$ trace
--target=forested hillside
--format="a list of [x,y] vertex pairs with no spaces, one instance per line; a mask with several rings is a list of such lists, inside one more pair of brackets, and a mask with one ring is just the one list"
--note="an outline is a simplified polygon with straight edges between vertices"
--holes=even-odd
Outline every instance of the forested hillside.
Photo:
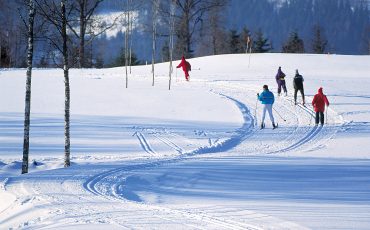
[[[86,1],[68,1],[67,10],[70,12],[68,16],[69,56],[73,67],[100,67],[121,66],[125,64],[125,43],[130,49],[131,65],[142,63],[160,62],[169,60],[170,52],[170,37],[173,37],[173,56],[176,60],[182,56],[193,57],[209,55],[246,52],[248,36],[251,42],[249,46],[251,52],[324,53],[347,54],[370,54],[370,24],[369,1],[359,0],[228,0],[200,1],[182,0],[174,2],[170,0],[144,0],[126,1],[122,0]],[[26,54],[26,28],[23,22],[26,14],[26,7],[23,1],[4,1],[0,2],[0,22],[2,26],[0,33],[0,67],[24,67]],[[55,28],[46,23],[41,10],[36,8],[35,56],[34,62],[37,67],[55,67],[62,63],[56,47]],[[35,0],[37,8],[54,1],[58,6],[58,0]],[[85,2],[85,16],[81,18],[81,2]],[[129,36],[125,38],[127,28],[129,28]],[[171,35],[171,24],[174,30]]]

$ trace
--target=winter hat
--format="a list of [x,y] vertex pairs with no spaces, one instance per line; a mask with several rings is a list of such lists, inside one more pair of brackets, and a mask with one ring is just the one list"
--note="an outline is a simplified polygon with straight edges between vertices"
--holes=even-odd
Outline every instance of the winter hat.
[[268,85],[263,85],[263,89],[268,90]]
[[299,74],[298,69],[296,69],[296,74]]
[[321,86],[318,90],[318,92],[319,94],[323,94],[323,88]]

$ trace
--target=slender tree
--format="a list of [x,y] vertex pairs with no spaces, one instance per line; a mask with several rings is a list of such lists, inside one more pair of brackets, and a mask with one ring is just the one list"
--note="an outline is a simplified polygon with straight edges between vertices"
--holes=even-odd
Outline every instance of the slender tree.
[[323,34],[322,29],[319,25],[315,25],[313,29],[312,49],[313,53],[320,54],[321,54],[325,53],[326,49],[328,43]]
[[157,24],[158,17],[159,3],[160,3],[159,0],[153,0],[152,5],[152,15],[153,13],[152,22],[152,86],[154,86],[155,78],[155,60],[156,46],[156,42]]
[[226,5],[226,0],[216,0],[220,2],[220,6],[211,8],[204,17],[200,32],[197,34],[200,35],[196,37],[197,41],[196,50],[195,55],[199,56],[210,55],[215,55],[229,52],[229,45],[227,41],[228,39],[228,31],[226,28],[226,21],[224,10],[225,12],[225,8],[222,4]]
[[97,10],[99,6],[104,0],[75,0],[71,6],[70,13],[72,16],[76,12],[76,20],[67,20],[68,29],[77,37],[79,41],[78,48],[78,67],[81,68],[87,67],[86,49],[87,45],[92,43],[95,38],[110,29],[116,25],[118,20],[122,15],[117,16],[112,22],[108,24],[104,22],[99,21],[99,18],[95,17]]
[[224,1],[218,0],[212,0],[214,1],[206,0],[175,0],[174,3],[176,7],[174,16],[176,19],[177,26],[176,27],[176,34],[177,38],[176,45],[177,56],[179,57],[183,55],[188,58],[192,56],[193,54],[192,44],[194,39],[195,32],[199,31],[204,22],[205,15],[212,9],[215,7],[220,7],[224,6]]
[[132,1],[128,0],[126,2],[126,10],[125,17],[126,21],[125,26],[125,42],[124,40],[125,46],[125,68],[126,84],[126,88],[128,88],[128,74],[129,56],[129,46],[130,28],[130,19],[131,11],[130,13],[131,6],[131,2]]
[[[60,4],[59,8],[54,2],[51,3],[47,0],[34,0],[37,4],[41,16],[48,22],[55,27],[57,32],[56,37],[48,37],[48,40],[53,44],[55,48],[61,52],[62,56],[62,65],[64,77],[65,91],[64,119],[65,126],[64,129],[65,144],[64,153],[64,166],[69,168],[70,164],[70,93],[69,70],[70,66],[69,59],[69,37],[67,33],[67,27],[68,23],[66,5],[67,0],[60,0]],[[60,47],[59,40],[62,43],[62,47]],[[71,6],[68,8],[71,9]]]
[[[129,40],[129,63],[130,71],[129,69],[130,74],[132,73],[131,68],[133,64],[131,61],[132,61],[132,57],[133,53],[132,49],[133,43],[133,29],[134,17],[131,16],[130,20],[129,21],[129,29],[130,33]],[[130,11],[134,11],[133,4],[132,0],[130,0],[130,3],[131,7]],[[132,16],[132,13],[131,14]]]
[[33,45],[34,41],[33,34],[33,30],[35,14],[35,8],[33,0],[29,0],[28,5],[29,9],[28,20],[28,29],[27,62],[27,76],[26,85],[25,108],[24,131],[23,153],[22,168],[22,174],[28,173],[29,153],[29,140],[30,122],[31,100],[31,82],[32,74],[33,52]]
[[65,128],[64,132],[65,138],[65,153],[64,166],[69,168],[70,164],[70,93],[69,74],[68,51],[68,47],[67,42],[68,40],[67,29],[66,6],[65,1],[67,0],[61,0],[61,10],[62,28],[63,52],[63,69],[64,73],[65,93],[65,114],[64,118],[65,122]]
[[169,29],[169,57],[170,61],[169,66],[169,91],[171,88],[172,77],[173,69],[173,57],[174,39],[175,27],[174,23],[175,7],[175,0],[171,0],[170,5],[170,10]]

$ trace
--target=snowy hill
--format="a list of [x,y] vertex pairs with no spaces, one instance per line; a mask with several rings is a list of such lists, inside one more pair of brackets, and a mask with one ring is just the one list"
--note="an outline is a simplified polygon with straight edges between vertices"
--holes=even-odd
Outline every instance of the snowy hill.
[[[129,78],[129,88],[125,88],[124,68],[71,70],[71,139],[72,167],[63,169],[63,151],[64,147],[63,126],[64,86],[62,69],[37,69],[33,71],[30,157],[33,162],[30,174],[20,175],[23,134],[25,69],[0,69],[0,229],[208,229],[368,229],[370,225],[370,146],[368,142],[370,135],[370,95],[368,89],[370,85],[370,56],[309,55],[279,54],[240,54],[215,56],[191,59],[190,82],[186,82],[179,68],[172,76],[172,89],[168,90],[168,63],[156,65],[155,86],[152,87],[151,66],[135,66]],[[280,126],[273,131],[267,116],[266,129],[260,130],[262,107],[256,100],[256,93],[261,92],[263,84],[268,84],[276,97],[274,116]],[[330,101],[325,126],[314,126],[313,114],[310,102],[320,86]],[[304,77],[307,106],[293,105],[292,78],[297,68]],[[277,97],[275,75],[279,65],[287,75],[288,96]]]

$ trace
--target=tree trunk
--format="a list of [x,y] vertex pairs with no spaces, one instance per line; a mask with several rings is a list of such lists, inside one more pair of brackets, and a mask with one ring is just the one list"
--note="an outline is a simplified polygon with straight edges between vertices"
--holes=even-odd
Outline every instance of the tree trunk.
[[[129,66],[130,68],[129,73],[131,74],[132,58],[132,44],[133,38],[132,36],[133,32],[132,34],[133,28],[133,19],[131,16],[130,21],[130,27],[129,32],[130,30],[129,44],[130,42],[129,49]],[[132,0],[130,0],[130,5],[132,8]]]
[[33,51],[33,28],[34,24],[35,10],[33,0],[29,0],[29,12],[28,35],[28,42],[27,65],[27,73],[26,88],[25,105],[25,109],[24,132],[23,154],[22,167],[22,174],[28,173],[29,150],[29,139],[30,121],[31,99],[31,81],[32,73]]
[[86,0],[82,0],[81,2],[80,0],[80,27],[79,46],[79,68],[83,68],[86,67],[85,64],[85,45],[86,19],[85,10],[86,12]]
[[154,67],[155,61],[156,43],[156,27],[157,15],[159,4],[159,0],[154,0],[153,3],[153,9],[152,7],[153,12],[153,16],[152,21],[153,19],[152,26],[152,86],[154,86],[155,80],[155,65]]
[[171,88],[172,77],[173,69],[173,64],[172,59],[173,61],[173,56],[174,38],[173,40],[174,34],[174,23],[175,5],[174,0],[171,1],[170,12],[170,22],[169,29],[170,27],[169,40],[169,54],[170,58],[169,75],[169,91]]
[[129,36],[130,30],[129,32],[130,22],[130,14],[129,10],[130,8],[130,4],[129,0],[127,0],[126,18],[126,24],[125,41],[125,64],[126,82],[126,88],[128,88],[128,60],[129,52],[128,48],[129,40]]
[[64,166],[69,168],[70,164],[70,97],[69,76],[68,54],[67,43],[67,39],[68,39],[66,30],[67,24],[66,15],[65,0],[61,0],[62,16],[62,25],[63,53],[63,68],[64,72],[65,94],[65,130],[64,135],[65,133],[65,155]]
[[186,16],[186,21],[184,22],[186,22],[185,26],[186,30],[186,54],[187,58],[190,58],[191,56],[191,42],[190,25],[190,20],[189,16],[190,12],[190,8],[186,11],[185,18]]

